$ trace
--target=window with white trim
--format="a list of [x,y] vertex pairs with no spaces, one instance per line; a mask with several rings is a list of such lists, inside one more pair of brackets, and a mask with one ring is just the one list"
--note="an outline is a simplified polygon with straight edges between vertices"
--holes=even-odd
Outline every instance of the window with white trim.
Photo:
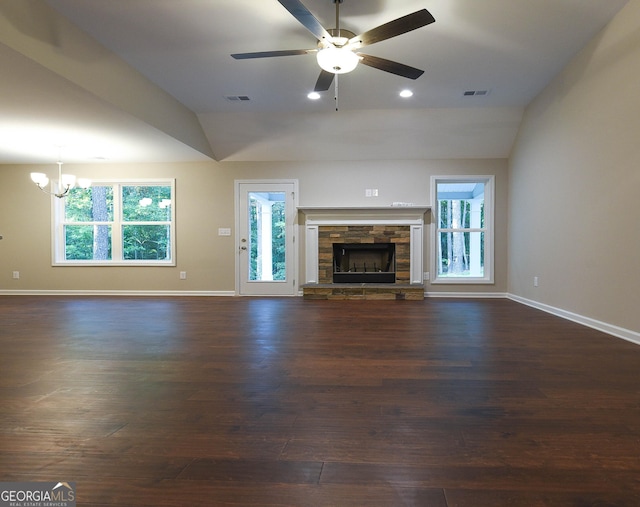
[[494,176],[433,176],[431,181],[433,209],[432,262],[432,283],[493,283],[493,244],[494,204],[493,200],[494,190]]
[[175,180],[171,179],[151,180],[92,181],[92,186],[86,189],[74,188],[67,197],[54,200],[54,265],[175,265]]

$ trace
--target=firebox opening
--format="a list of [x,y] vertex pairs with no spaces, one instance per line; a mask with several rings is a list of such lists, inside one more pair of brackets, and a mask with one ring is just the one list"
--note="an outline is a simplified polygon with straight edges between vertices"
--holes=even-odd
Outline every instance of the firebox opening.
[[333,283],[395,283],[396,279],[395,254],[395,243],[333,243]]

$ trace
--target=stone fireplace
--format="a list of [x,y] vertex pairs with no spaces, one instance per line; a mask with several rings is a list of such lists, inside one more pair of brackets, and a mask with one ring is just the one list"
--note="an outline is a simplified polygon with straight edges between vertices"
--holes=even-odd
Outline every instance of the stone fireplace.
[[[368,270],[372,270],[375,256],[375,249],[393,247],[393,277],[391,283],[409,283],[410,271],[410,226],[378,225],[365,225],[335,226],[327,225],[318,227],[318,283],[338,283],[334,276],[336,266],[334,251],[337,245],[350,245],[355,259],[351,261],[348,267],[355,273],[364,273],[364,265],[368,258],[369,262]],[[346,280],[352,283],[366,283],[362,276]],[[383,282],[377,281],[377,283],[389,283],[388,281]],[[381,254],[379,263],[383,261]],[[358,247],[364,250],[357,251]]]
[[333,283],[396,283],[396,278],[395,242],[374,243],[359,243],[333,243],[333,274],[332,279]]
[[300,208],[305,216],[305,283],[302,287],[305,299],[420,299],[424,298],[423,273],[423,244],[424,214],[429,207],[386,207],[382,208]]

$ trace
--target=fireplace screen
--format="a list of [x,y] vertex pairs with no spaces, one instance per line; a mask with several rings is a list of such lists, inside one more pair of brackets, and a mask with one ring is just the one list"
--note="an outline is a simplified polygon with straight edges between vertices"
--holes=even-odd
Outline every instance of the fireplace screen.
[[333,243],[333,283],[395,283],[396,279],[395,258],[395,243],[350,243]]

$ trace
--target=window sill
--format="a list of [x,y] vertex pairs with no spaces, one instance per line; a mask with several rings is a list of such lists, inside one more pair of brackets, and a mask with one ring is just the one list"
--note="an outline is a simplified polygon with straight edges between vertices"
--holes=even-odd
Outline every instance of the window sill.
[[160,262],[138,261],[125,262],[119,261],[118,262],[82,261],[75,261],[73,262],[56,262],[51,265],[54,267],[175,267],[176,263],[173,261]]
[[461,277],[457,278],[438,278],[429,282],[433,285],[464,284],[469,284],[473,285],[480,284],[494,284],[494,280],[487,278],[466,278]]

